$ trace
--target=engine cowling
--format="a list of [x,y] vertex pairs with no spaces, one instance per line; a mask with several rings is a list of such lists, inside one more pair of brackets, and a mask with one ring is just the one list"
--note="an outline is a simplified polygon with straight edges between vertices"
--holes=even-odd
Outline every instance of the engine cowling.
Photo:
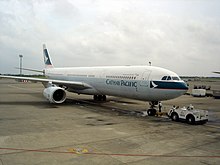
[[60,87],[47,87],[49,88],[45,88],[43,92],[44,97],[48,99],[50,103],[54,103],[58,104],[63,103],[66,99],[66,93],[64,89]]

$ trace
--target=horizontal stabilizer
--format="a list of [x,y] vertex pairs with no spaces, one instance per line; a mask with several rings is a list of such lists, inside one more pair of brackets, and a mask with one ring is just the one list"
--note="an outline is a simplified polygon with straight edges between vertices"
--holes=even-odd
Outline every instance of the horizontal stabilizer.
[[15,67],[15,69],[22,69],[23,70],[35,72],[42,73],[44,74],[44,70],[39,70],[26,68],[21,68]]

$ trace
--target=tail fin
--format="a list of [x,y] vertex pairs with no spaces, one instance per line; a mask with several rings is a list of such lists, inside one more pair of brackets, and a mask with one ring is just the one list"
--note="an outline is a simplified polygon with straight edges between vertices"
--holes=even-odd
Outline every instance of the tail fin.
[[47,49],[45,44],[43,44],[43,52],[44,58],[45,68],[53,68],[53,65],[51,60]]

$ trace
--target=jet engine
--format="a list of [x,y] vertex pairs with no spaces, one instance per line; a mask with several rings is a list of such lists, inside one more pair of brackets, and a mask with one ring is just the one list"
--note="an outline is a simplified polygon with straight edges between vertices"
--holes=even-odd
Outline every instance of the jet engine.
[[50,103],[54,103],[58,104],[63,103],[66,99],[66,93],[64,89],[60,87],[54,86],[46,88],[45,88],[43,92],[44,97],[48,99]]

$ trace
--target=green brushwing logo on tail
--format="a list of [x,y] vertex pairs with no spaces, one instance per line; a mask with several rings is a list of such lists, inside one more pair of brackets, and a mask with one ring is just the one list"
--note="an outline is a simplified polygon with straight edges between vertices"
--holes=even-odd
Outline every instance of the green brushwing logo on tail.
[[47,49],[45,43],[43,46],[44,60],[46,66],[52,66],[52,63]]
[[48,65],[52,65],[51,61],[49,57],[47,49],[44,49],[45,60],[45,64]]

